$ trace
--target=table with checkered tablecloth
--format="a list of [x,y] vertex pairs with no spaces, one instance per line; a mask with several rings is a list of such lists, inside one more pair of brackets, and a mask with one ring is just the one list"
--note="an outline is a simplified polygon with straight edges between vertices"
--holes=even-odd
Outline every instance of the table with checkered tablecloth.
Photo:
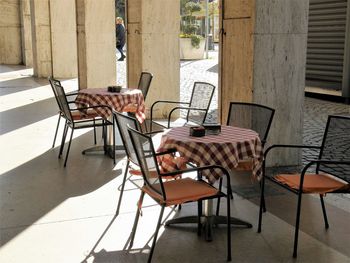
[[[222,126],[220,135],[207,135],[203,137],[194,137],[189,135],[189,127],[178,127],[167,130],[162,136],[161,143],[159,147],[159,151],[175,148],[180,154],[183,157],[199,166],[212,165],[220,165],[228,170],[232,170],[237,166],[239,161],[251,158],[253,161],[253,167],[252,172],[253,178],[257,178],[260,179],[262,171],[263,152],[261,142],[257,133],[252,130],[229,126]],[[210,182],[214,183],[221,175],[220,170],[213,170],[205,174]],[[171,166],[171,163],[167,162],[163,166],[167,165]],[[171,170],[171,167],[164,167],[168,170]]]
[[[145,105],[143,96],[141,90],[137,89],[122,89],[119,93],[112,92],[108,92],[106,88],[94,88],[90,89],[86,89],[80,90],[75,100],[76,105],[79,107],[106,105],[111,107],[115,110],[119,112],[123,112],[127,105],[136,105],[136,110],[135,114],[137,119],[141,124],[145,119]],[[113,114],[108,109],[104,108],[95,108],[96,113],[100,116],[107,119]]]

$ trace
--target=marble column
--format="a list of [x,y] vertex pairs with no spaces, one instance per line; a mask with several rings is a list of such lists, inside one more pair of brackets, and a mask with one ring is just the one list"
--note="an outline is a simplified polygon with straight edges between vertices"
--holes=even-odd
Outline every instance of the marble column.
[[33,68],[34,76],[39,77],[47,77],[52,75],[52,59],[51,40],[50,17],[50,9],[49,0],[42,0],[38,1],[32,0],[30,2],[30,9],[32,20],[31,19],[32,27],[32,37],[33,59]]
[[[154,75],[147,98],[146,105],[149,106],[156,100],[179,100],[180,70],[179,55],[180,5],[179,0],[150,0],[146,1],[134,0],[129,0],[127,8],[127,29],[128,33],[127,38],[128,84],[131,87],[136,87],[140,76],[141,71],[149,71]],[[168,108],[164,108],[156,112],[156,117],[166,116],[169,110]]]
[[0,19],[0,64],[22,64],[21,35],[21,29],[20,6],[20,0],[14,0],[10,1],[0,0],[0,8],[1,12]]
[[21,2],[20,0],[21,8],[21,13],[22,43],[23,64],[29,67],[32,67],[33,63],[32,44],[32,38],[31,21],[30,4],[30,0],[22,0]]
[[[221,89],[220,95],[221,103],[221,120],[223,124],[226,120],[229,102],[234,101],[252,102],[265,105],[274,108],[276,111],[268,139],[269,144],[281,143],[298,144],[302,142],[303,112],[305,78],[308,1],[302,0],[283,0],[275,1],[265,0],[253,1],[233,0],[224,2],[223,15],[223,29],[221,57],[221,73],[220,77]],[[280,153],[271,164],[297,164],[300,160],[300,152],[290,152]]]
[[106,0],[102,1],[90,0],[76,0],[77,41],[78,51],[78,73],[79,89],[90,88],[105,87],[116,84],[116,58],[115,49],[116,45],[115,34],[115,4],[114,0]]
[[77,77],[77,71],[78,67],[77,62],[77,45],[76,20],[75,1],[69,0],[50,0],[51,39],[52,61],[53,76],[57,78],[73,78]]

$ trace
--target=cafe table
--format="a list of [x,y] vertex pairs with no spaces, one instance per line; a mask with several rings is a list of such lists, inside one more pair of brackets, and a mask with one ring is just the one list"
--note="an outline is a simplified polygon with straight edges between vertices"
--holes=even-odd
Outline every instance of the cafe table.
[[[79,107],[93,106],[106,105],[112,107],[115,111],[122,112],[127,111],[128,106],[137,106],[133,107],[135,115],[137,120],[141,123],[145,120],[145,105],[143,96],[141,90],[137,89],[128,89],[124,88],[119,92],[109,92],[107,88],[92,88],[79,90],[78,94],[75,100],[75,104]],[[112,113],[109,109],[105,108],[94,108],[95,112],[101,117],[107,119],[112,119],[113,117]],[[90,148],[83,151],[83,154],[92,153],[103,153],[107,151],[103,146],[99,146]],[[112,129],[107,132],[107,144],[111,146],[116,142],[113,142]],[[112,157],[114,157],[114,153],[111,152],[112,147],[108,147],[107,150],[108,154]],[[118,145],[117,150],[123,149],[123,145]],[[116,141],[121,136],[115,136]]]
[[[162,151],[175,148],[179,154],[190,162],[198,166],[219,165],[230,171],[235,169],[238,165],[239,161],[250,159],[252,160],[252,177],[258,179],[261,177],[262,169],[263,154],[261,142],[259,136],[255,131],[231,126],[222,126],[220,134],[214,135],[207,135],[203,137],[196,137],[190,136],[190,127],[178,127],[170,129],[163,133],[158,151]],[[226,216],[213,216],[213,205],[212,200],[208,200],[205,204],[204,217],[206,240],[212,240],[212,226],[226,223]],[[188,216],[167,220],[166,225],[186,223],[197,223],[197,216]],[[213,170],[201,175],[206,177],[210,183],[214,183],[221,177],[220,170]],[[239,219],[231,217],[231,224],[235,226],[241,226],[251,228],[252,224]],[[163,162],[164,169],[171,170],[173,169],[171,162]]]

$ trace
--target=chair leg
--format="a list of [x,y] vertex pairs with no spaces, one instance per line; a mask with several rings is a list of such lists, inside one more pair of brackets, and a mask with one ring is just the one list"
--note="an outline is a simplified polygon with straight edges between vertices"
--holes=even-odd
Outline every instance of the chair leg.
[[231,261],[232,257],[231,259],[231,224],[230,203],[230,194],[232,194],[232,192],[230,190],[229,193],[226,197],[227,199],[227,261]]
[[261,231],[262,217],[262,213],[264,209],[263,209],[265,206],[264,192],[265,184],[265,177],[263,176],[260,184],[261,190],[260,204],[259,213],[258,227],[258,231],[256,232],[260,233]]
[[129,167],[129,160],[127,160],[127,162],[125,170],[123,179],[121,189],[120,191],[118,203],[116,213],[115,215],[117,216],[119,215],[120,205],[121,207],[121,202],[124,190],[126,179],[128,173]]
[[[264,196],[262,196],[262,200],[263,204],[262,202],[263,207],[263,211],[265,214],[266,210],[266,206]],[[261,181],[259,182],[260,188],[261,190],[262,185]]]
[[156,243],[157,238],[161,223],[162,217],[163,217],[163,213],[165,208],[165,205],[162,205],[159,217],[157,224],[156,230],[154,236],[150,252],[148,259],[148,263],[150,263],[152,259],[153,254]]
[[96,145],[97,144],[96,133],[95,119],[93,119],[93,123],[94,125],[93,129],[94,133],[94,144]]
[[[220,215],[219,214],[220,206],[220,199],[222,198],[218,197],[217,201],[216,216]],[[222,176],[219,180],[219,188],[218,186],[219,191],[221,191],[222,185]]]
[[325,225],[325,228],[328,229],[329,227],[327,216],[327,215],[324,202],[323,196],[320,194],[320,197],[322,209]]
[[296,258],[297,256],[298,238],[299,230],[300,219],[301,205],[302,193],[300,190],[298,196],[297,213],[296,217],[295,232],[294,242],[293,257]]
[[[140,210],[138,206],[137,211],[135,217],[133,226],[130,239],[129,248],[129,249],[132,248],[134,239],[136,232],[139,218],[140,214]],[[139,200],[139,204],[142,204],[144,196],[145,193],[142,190],[141,193]]]
[[[115,124],[113,119],[113,125],[112,129],[113,135],[112,134],[113,142],[113,162],[115,166],[116,163],[116,150],[115,135]],[[106,130],[107,132],[107,128],[106,126]],[[106,135],[105,133],[105,137],[107,137]]]
[[61,118],[61,114],[59,112],[58,120],[55,133],[53,142],[52,147],[53,148],[54,148],[57,136],[58,131]]
[[201,222],[202,210],[202,202],[201,200],[197,202],[198,210],[198,222],[197,235],[200,236],[201,234],[202,226]]
[[73,135],[74,129],[72,129],[70,138],[67,151],[65,160],[64,165],[65,168],[66,166],[68,157],[70,149],[72,139]]
[[61,143],[59,154],[58,158],[60,158],[62,155],[64,148],[66,137],[68,129],[67,121],[65,124],[63,133]]

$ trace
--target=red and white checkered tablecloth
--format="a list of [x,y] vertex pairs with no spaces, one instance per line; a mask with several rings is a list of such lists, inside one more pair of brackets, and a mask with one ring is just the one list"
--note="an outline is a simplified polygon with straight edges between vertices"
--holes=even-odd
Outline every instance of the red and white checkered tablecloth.
[[[75,104],[79,107],[95,106],[102,105],[107,105],[111,107],[118,112],[122,112],[124,108],[128,105],[137,105],[135,116],[141,124],[145,119],[145,105],[143,96],[141,90],[137,89],[123,89],[118,93],[107,92],[107,88],[95,88],[93,89],[86,89],[80,90],[75,100]],[[104,118],[108,118],[112,114],[109,109],[103,108],[95,108],[96,113],[100,116]]]
[[[189,136],[189,127],[178,127],[170,129],[163,134],[158,151],[162,151],[173,148],[176,148],[180,155],[199,166],[214,165],[220,165],[229,170],[233,169],[237,166],[239,161],[249,158],[253,158],[253,169],[252,173],[254,178],[260,179],[262,172],[262,168],[263,154],[261,142],[257,133],[252,130],[229,126],[222,126],[220,135],[207,135],[203,137],[195,137]],[[214,183],[223,173],[216,169],[204,174],[210,182]],[[162,164],[163,165],[171,165],[169,162]],[[165,167],[170,171],[172,167]]]

